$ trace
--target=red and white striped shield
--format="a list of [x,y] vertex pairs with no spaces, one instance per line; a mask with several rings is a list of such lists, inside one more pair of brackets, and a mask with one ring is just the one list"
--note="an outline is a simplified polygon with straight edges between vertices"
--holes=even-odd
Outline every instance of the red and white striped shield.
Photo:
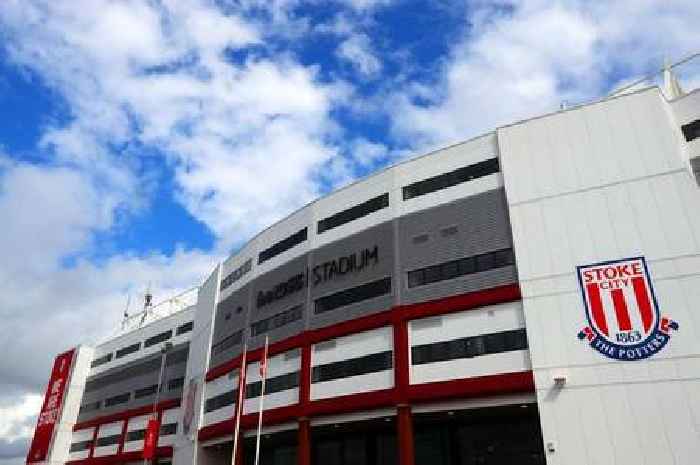
[[595,349],[609,357],[621,360],[633,360],[645,358],[657,352],[669,341],[668,329],[677,329],[678,324],[666,318],[661,318],[655,294],[644,256],[599,263],[576,267],[589,326],[580,331],[579,338],[588,340]]

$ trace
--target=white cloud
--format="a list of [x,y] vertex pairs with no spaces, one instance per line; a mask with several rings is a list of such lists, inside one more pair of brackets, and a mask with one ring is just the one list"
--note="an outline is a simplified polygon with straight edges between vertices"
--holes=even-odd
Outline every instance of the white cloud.
[[373,51],[370,38],[366,34],[354,33],[341,42],[336,52],[339,58],[346,60],[361,74],[366,77],[375,77],[381,72],[382,64]]
[[8,405],[4,405],[0,404],[0,437],[10,442],[27,437],[32,433],[34,425],[32,420],[36,417],[38,411],[42,403],[42,396],[35,394],[22,395],[20,399],[16,404]]
[[609,90],[610,81],[647,72],[660,65],[664,55],[677,57],[694,50],[700,42],[700,4],[693,0],[655,1],[586,2],[575,0],[553,2],[538,0],[529,1],[478,2],[469,9],[465,21],[469,25],[462,40],[456,45],[444,67],[436,88],[418,84],[396,93],[393,108],[395,134],[400,138],[419,139],[425,145],[441,144],[465,139],[503,124],[534,115],[556,110],[561,102],[577,103],[597,97]]

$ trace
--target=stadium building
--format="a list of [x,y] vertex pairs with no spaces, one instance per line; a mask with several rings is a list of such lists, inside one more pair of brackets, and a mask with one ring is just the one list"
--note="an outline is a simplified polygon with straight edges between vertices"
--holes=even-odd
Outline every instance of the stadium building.
[[134,326],[97,347],[80,346],[57,357],[27,462],[82,465],[142,463],[148,419],[155,410],[161,425],[154,445],[146,445],[158,464],[215,465],[231,463],[239,375],[247,373],[237,464],[253,464],[261,382],[259,366],[266,336],[270,341],[264,405],[261,463],[268,465],[314,465],[621,464],[625,463],[696,464],[700,453],[700,92],[681,93],[670,77],[663,88],[650,87],[505,126],[487,134],[390,167],[313,202],[260,233],[215,269],[195,291],[196,299],[157,319],[149,306]]

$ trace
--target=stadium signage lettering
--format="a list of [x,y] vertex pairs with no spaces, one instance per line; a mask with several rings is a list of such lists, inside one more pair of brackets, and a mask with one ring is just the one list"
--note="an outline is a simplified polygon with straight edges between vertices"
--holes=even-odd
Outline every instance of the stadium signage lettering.
[[[346,256],[342,256],[322,263],[313,267],[311,271],[313,276],[313,287],[349,273],[357,273],[377,264],[379,262],[378,245],[373,247],[364,249]],[[286,280],[277,284],[266,291],[259,291],[256,298],[256,307],[260,308],[298,292],[306,288],[307,282],[307,272],[302,272],[292,276]]]
[[276,301],[284,298],[289,295],[293,294],[305,288],[306,280],[305,273],[299,273],[278,284],[266,291],[259,291],[257,297],[256,304],[258,308],[262,307]]
[[372,249],[365,248],[364,250],[334,259],[315,266],[312,270],[314,280],[312,285],[316,286],[322,283],[346,274],[359,272],[370,266],[376,265],[379,261],[378,246],[375,245]]

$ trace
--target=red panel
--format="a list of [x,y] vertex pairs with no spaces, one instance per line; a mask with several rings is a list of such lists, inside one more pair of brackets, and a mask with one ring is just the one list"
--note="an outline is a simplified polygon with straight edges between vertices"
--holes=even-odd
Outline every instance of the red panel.
[[[389,325],[395,322],[459,311],[518,300],[522,297],[518,284],[510,284],[489,289],[410,305],[398,306],[388,310],[318,329],[306,331],[297,335],[270,345],[270,353],[275,354],[308,344],[314,344],[322,341]],[[240,363],[241,355],[208,371],[206,377],[207,382],[222,376],[237,368]],[[262,348],[248,353],[248,359],[252,361],[259,360],[262,355]]]
[[311,465],[310,422],[308,418],[300,418],[298,424],[298,442],[297,465]]
[[531,371],[520,372],[494,375],[413,385],[409,386],[409,400],[414,401],[427,402],[453,398],[464,398],[491,395],[524,392],[535,392],[534,379]]
[[299,402],[305,408],[310,400],[311,369],[311,346],[307,344],[301,347],[300,373]]
[[395,323],[393,327],[394,368],[394,380],[397,391],[397,402],[406,402],[407,398],[407,390],[409,383],[409,354],[408,327],[407,321],[403,320]]
[[55,426],[60,420],[66,386],[70,383],[71,373],[75,351],[75,348],[56,356],[47,388],[43,404],[37,420],[37,424],[27,456],[27,463],[41,462],[47,459],[54,431]]
[[[129,452],[108,456],[86,458],[88,459],[75,460],[66,462],[67,465],[120,465],[125,462],[134,461],[142,461],[141,451],[135,451],[133,452]],[[164,458],[173,456],[173,446],[165,446],[163,447],[158,447],[155,452],[155,456]]]
[[[145,406],[95,418],[81,423],[77,423],[73,428],[74,431],[91,427],[101,424],[124,420],[136,416],[148,414],[153,411],[153,405],[147,405]],[[179,407],[182,399],[170,399],[159,403],[156,410],[160,411],[178,407]]]
[[158,436],[159,430],[160,425],[158,419],[154,418],[150,418],[147,423],[144,439],[144,444],[142,452],[142,457],[146,460],[150,460],[154,458],[158,440]]
[[397,408],[397,435],[399,458],[399,465],[414,465],[415,461],[414,446],[413,425],[412,420],[411,407],[407,405],[402,405]]

